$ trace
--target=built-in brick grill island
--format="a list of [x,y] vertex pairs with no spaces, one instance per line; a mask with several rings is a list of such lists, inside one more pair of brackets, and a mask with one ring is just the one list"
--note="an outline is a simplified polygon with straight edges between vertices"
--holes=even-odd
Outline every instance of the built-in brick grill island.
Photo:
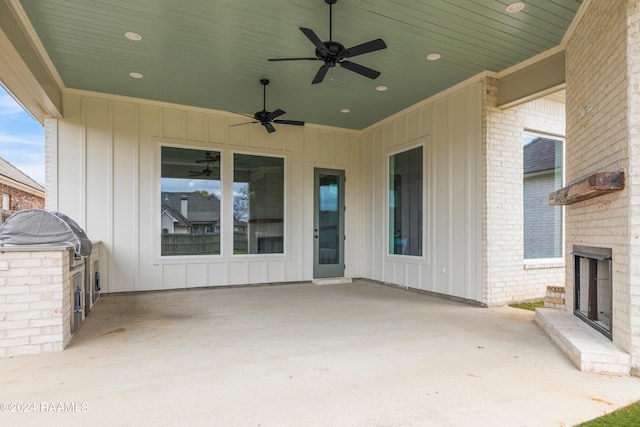
[[69,217],[59,212],[35,209],[16,212],[0,226],[0,292],[3,298],[3,310],[0,314],[0,330],[4,335],[4,339],[0,340],[0,357],[62,350],[70,341],[73,335],[98,299],[100,292],[100,280],[99,265],[100,243],[90,241],[80,226]]

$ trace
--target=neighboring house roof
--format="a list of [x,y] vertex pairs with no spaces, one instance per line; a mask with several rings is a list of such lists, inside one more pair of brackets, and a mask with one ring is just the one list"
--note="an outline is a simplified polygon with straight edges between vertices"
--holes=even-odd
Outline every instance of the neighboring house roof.
[[21,171],[6,160],[0,156],[0,175],[18,183],[29,187],[40,192],[44,193],[45,189],[43,186]]
[[178,211],[164,204],[163,204],[161,208],[161,212],[167,214],[175,220],[175,226],[184,227],[190,227],[191,223]]
[[529,173],[552,169],[556,169],[556,146],[557,140],[541,137],[539,137],[534,139],[524,147],[524,174]]
[[186,218],[182,215],[179,215],[191,224],[198,223],[203,223],[210,224],[219,222],[220,202],[215,196],[205,196],[200,193],[196,192],[187,193],[183,192],[164,192],[161,194],[163,207],[168,207],[174,212],[181,214],[181,209],[182,197],[187,195],[187,213]]

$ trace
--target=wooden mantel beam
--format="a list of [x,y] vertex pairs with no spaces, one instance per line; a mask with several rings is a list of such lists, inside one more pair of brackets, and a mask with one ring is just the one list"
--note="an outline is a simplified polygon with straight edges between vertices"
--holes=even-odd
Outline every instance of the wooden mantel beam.
[[575,203],[605,194],[624,189],[625,183],[624,172],[599,172],[593,174],[588,177],[573,183],[554,192],[549,194],[549,205],[567,205]]

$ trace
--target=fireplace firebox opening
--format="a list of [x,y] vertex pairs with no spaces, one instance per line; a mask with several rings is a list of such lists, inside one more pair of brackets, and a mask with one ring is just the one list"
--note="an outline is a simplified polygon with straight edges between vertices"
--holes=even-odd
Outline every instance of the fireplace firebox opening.
[[574,277],[575,289],[574,314],[595,329],[612,340],[612,250],[608,248],[593,247],[574,245],[573,252],[575,262]]

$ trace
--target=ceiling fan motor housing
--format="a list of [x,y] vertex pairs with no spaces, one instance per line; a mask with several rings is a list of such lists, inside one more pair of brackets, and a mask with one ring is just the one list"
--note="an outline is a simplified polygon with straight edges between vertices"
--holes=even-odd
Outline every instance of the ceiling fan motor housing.
[[255,120],[258,121],[263,124],[269,121],[268,118],[269,112],[265,110],[263,110],[255,113],[254,116]]
[[326,47],[326,51],[322,51],[316,48],[315,53],[316,57],[320,60],[322,60],[331,67],[334,67],[339,61],[338,57],[345,49],[341,43],[333,41],[327,41],[322,43]]

